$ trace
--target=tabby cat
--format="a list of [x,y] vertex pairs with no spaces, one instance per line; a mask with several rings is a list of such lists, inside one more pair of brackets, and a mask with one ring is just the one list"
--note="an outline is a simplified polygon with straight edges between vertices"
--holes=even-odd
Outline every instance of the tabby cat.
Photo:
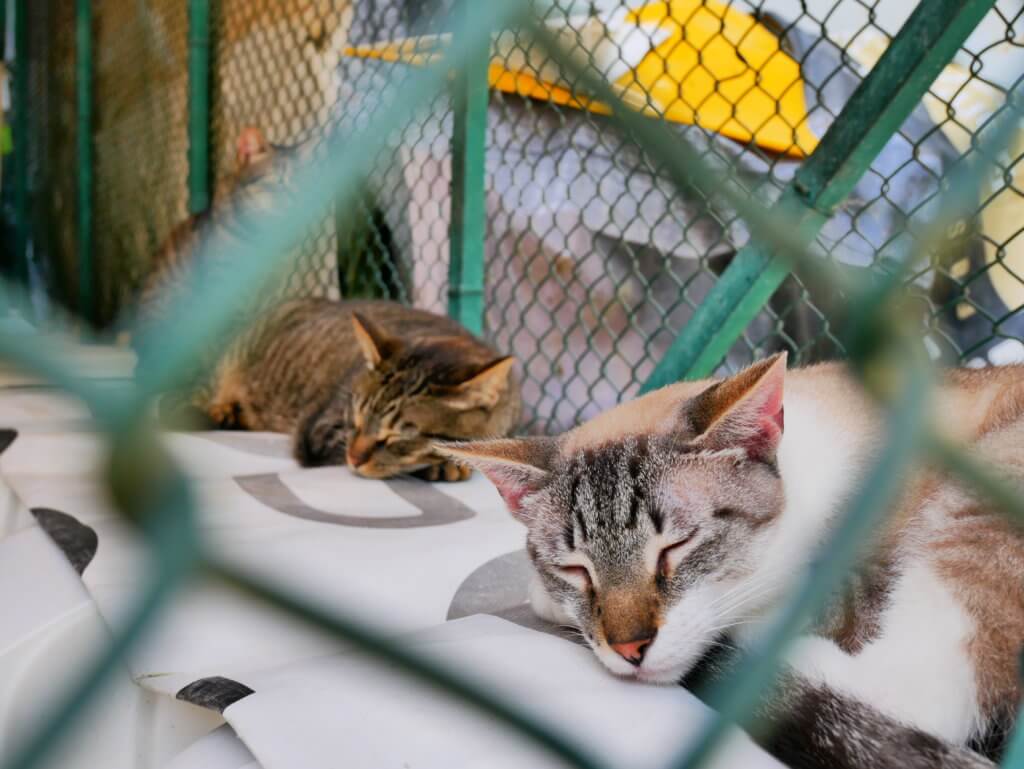
[[[776,356],[726,380],[675,384],[612,410],[560,437],[439,445],[439,450],[478,467],[493,480],[513,515],[528,526],[527,548],[539,577],[530,592],[534,610],[544,618],[577,626],[602,663],[616,675],[654,683],[692,683],[730,668],[730,649],[755,649],[836,524],[837,515],[882,447],[882,414],[840,365],[830,364],[786,373],[784,356]],[[1021,695],[1018,662],[1024,643],[1024,534],[983,499],[936,470],[921,466],[910,475],[905,491],[845,588],[789,649],[776,689],[761,703],[760,714],[771,728],[757,738],[782,761],[794,767],[851,769],[995,766],[971,746],[991,753],[1014,722]],[[935,425],[1015,486],[1024,490],[1024,366],[947,372],[934,401]]]
[[[235,314],[236,339],[226,346],[214,339],[206,345],[196,369],[183,375],[179,388],[161,398],[159,409],[163,421],[173,427],[213,427],[286,432],[293,436],[295,455],[302,465],[347,464],[362,476],[379,478],[415,471],[431,480],[464,480],[470,473],[464,466],[449,462],[430,448],[437,438],[475,438],[508,435],[516,425],[521,407],[518,384],[512,374],[513,358],[500,355],[450,319],[390,302],[337,302],[324,299],[297,299],[255,308],[240,306]],[[276,191],[288,187],[291,150],[270,145],[258,128],[246,128],[239,135],[231,199],[215,206],[212,215],[191,219],[176,230],[157,256],[153,273],[140,296],[140,319],[155,326],[166,319],[172,298],[183,294],[194,274],[196,249],[213,237],[226,246],[246,237],[244,217],[270,208]],[[214,260],[214,270],[231,268]]]
[[286,301],[261,314],[221,357],[210,376],[188,391],[165,397],[160,406],[165,423],[181,426],[183,416],[194,426],[285,432],[293,436],[295,456],[303,466],[345,464],[364,477],[382,478],[415,471],[429,480],[465,480],[470,470],[435,453],[431,444],[438,439],[465,439],[507,435],[516,427],[521,409],[519,386],[512,372],[514,358],[501,355],[447,318],[387,301],[337,301],[310,298]]

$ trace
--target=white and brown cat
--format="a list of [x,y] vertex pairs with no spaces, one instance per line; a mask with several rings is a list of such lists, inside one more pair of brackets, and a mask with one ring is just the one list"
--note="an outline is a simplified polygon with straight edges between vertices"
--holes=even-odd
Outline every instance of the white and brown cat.
[[[444,447],[449,454],[477,467],[495,483],[513,515],[528,526],[527,547],[539,577],[530,597],[540,616],[579,627],[598,658],[615,674],[655,683],[689,682],[698,671],[722,671],[715,659],[722,647],[749,648],[757,642],[829,535],[841,508],[882,446],[881,413],[841,366],[832,364],[787,372],[784,357],[776,356],[725,380],[675,384],[612,410],[560,437],[480,442]],[[944,767],[993,766],[977,749],[1012,726],[1021,697],[1017,660],[1024,644],[1024,535],[988,503],[937,471],[918,467],[857,571],[819,619],[790,647],[774,695],[762,702],[760,713],[772,727],[762,741],[778,758],[796,767]],[[933,409],[947,433],[1018,487],[1024,487],[1024,367],[945,373]]]

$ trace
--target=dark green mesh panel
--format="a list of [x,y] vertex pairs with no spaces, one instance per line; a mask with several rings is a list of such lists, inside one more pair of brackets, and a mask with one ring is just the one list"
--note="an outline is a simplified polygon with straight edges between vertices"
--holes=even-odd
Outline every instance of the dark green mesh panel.
[[94,138],[95,154],[95,279],[102,320],[110,321],[114,312],[131,301],[156,252],[174,227],[185,219],[187,208],[187,49],[188,29],[185,4],[167,2],[143,5],[132,0],[111,0],[96,8],[94,28],[96,121]]
[[[677,192],[631,138],[623,136],[601,115],[522,95],[491,90],[487,143],[486,335],[500,348],[515,353],[522,364],[529,430],[563,430],[635,393],[749,235],[741,218],[692,191]],[[385,95],[411,74],[411,64],[346,55],[345,49],[443,32],[448,3],[401,0],[218,0],[212,22],[211,162],[215,200],[229,195],[235,140],[244,125],[259,126],[273,142],[316,153],[328,130],[368,124]],[[136,290],[156,246],[186,214],[187,17],[184,3],[113,0],[96,9],[96,242],[101,319],[110,320]],[[283,290],[293,295],[394,297],[442,313],[447,308],[452,128],[451,99],[444,94],[413,120],[377,159],[359,204],[329,212],[295,252]],[[884,151],[817,239],[823,254],[856,270],[883,270],[920,246],[917,221],[927,217],[948,173],[972,153],[972,135],[982,129],[1024,64],[1015,28],[1021,25],[1021,2],[1001,2]],[[1002,211],[1019,202],[1015,160],[1023,149],[1018,143],[978,205],[979,216],[951,229],[946,247],[918,266],[908,290],[920,297],[921,329],[937,359],[1004,362],[1021,358],[1019,308],[1024,302],[1024,258],[1015,256],[1017,229]],[[34,113],[33,183],[38,203],[35,248],[58,296],[75,295],[73,148],[73,24],[67,4],[33,3],[33,92],[47,108]],[[728,5],[753,16],[777,38],[780,52],[800,63],[809,130],[821,137],[910,9],[893,13],[856,0],[802,4],[777,1]],[[799,274],[790,276],[731,349],[723,365],[730,369],[785,348],[798,364],[842,355],[836,323],[840,297]],[[801,161],[699,127],[673,123],[679,141],[695,148],[763,204],[776,199]],[[553,23],[569,12],[623,26],[615,0],[579,4],[564,0],[549,13]],[[494,50],[529,67],[551,68],[507,33]],[[710,18],[727,6],[712,4],[692,12]],[[718,66],[708,57],[693,72],[707,75]],[[749,93],[768,94],[755,79]],[[710,96],[690,108],[709,109]]]
[[76,159],[74,136],[74,9],[72,3],[42,2],[22,4],[28,14],[28,49],[20,59],[29,69],[29,97],[35,108],[28,111],[28,183],[32,217],[30,224],[31,239],[30,262],[34,269],[41,270],[50,290],[63,301],[73,304],[77,283],[75,241],[75,177],[69,171],[74,168]]

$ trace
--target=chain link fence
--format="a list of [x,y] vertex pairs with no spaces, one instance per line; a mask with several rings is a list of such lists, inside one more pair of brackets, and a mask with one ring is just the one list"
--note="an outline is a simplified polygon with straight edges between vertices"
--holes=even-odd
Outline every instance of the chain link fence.
[[[635,141],[609,129],[603,109],[584,100],[536,47],[504,32],[492,45],[486,143],[486,334],[499,348],[516,353],[522,367],[528,431],[563,430],[635,394],[750,235],[740,216],[693,190],[678,191]],[[745,193],[765,204],[775,202],[912,9],[898,0],[745,1],[691,0],[561,2],[548,11],[547,26],[611,81],[629,104],[668,121],[679,139],[717,168],[729,169]],[[244,126],[255,125],[274,143],[316,153],[328,128],[370,125],[385,94],[444,49],[448,3],[395,0],[220,0],[212,6],[211,160],[215,201],[230,197],[235,141]],[[160,243],[187,214],[187,17],[184,3],[113,1],[96,8],[96,241],[100,323],[108,323],[130,302]],[[826,257],[853,268],[883,271],[910,258],[920,244],[915,223],[926,220],[948,174],[968,158],[1024,66],[1021,0],[1000,0],[817,237]],[[295,253],[283,290],[292,295],[391,297],[444,313],[448,302],[452,99],[443,93],[382,151],[357,206],[328,212]],[[1024,302],[1024,247],[1013,212],[1021,194],[1017,166],[1008,161],[1004,175],[992,179],[974,218],[956,224],[948,235],[955,243],[914,268],[910,290],[921,299],[921,326],[936,359],[1001,363],[1024,358],[1024,326],[1016,312]],[[68,110],[74,48],[66,5],[50,1],[32,5],[34,89],[55,108],[35,112],[36,249],[58,297],[75,295],[73,195],[66,169],[75,165]],[[782,348],[800,364],[843,355],[835,330],[836,295],[798,270],[791,274],[731,348],[723,364],[729,370]]]

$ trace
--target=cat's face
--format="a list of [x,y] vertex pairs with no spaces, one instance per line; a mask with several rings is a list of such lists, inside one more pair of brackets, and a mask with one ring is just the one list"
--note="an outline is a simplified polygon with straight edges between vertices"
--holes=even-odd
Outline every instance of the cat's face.
[[509,395],[509,379],[514,358],[502,357],[481,363],[472,361],[459,351],[465,343],[461,337],[440,337],[408,343],[390,336],[365,318],[356,315],[354,325],[367,367],[353,381],[351,392],[351,430],[346,442],[346,464],[364,477],[384,478],[420,469],[445,460],[434,448],[436,441],[504,433],[504,416],[496,414]]
[[774,359],[715,386],[683,406],[675,425],[662,434],[615,439],[566,455],[558,438],[481,442],[447,449],[480,469],[494,481],[512,513],[528,526],[528,550],[549,595],[575,622],[598,657],[614,673],[653,682],[677,683],[732,624],[741,622],[764,595],[754,571],[783,508],[784,492],[775,462],[775,449],[781,436],[784,360]]
[[261,129],[249,125],[241,130],[236,141],[234,184],[231,205],[237,210],[253,215],[273,211],[279,205],[277,195],[280,189],[289,187],[294,169],[294,159],[301,152],[301,147],[287,147],[270,143]]

